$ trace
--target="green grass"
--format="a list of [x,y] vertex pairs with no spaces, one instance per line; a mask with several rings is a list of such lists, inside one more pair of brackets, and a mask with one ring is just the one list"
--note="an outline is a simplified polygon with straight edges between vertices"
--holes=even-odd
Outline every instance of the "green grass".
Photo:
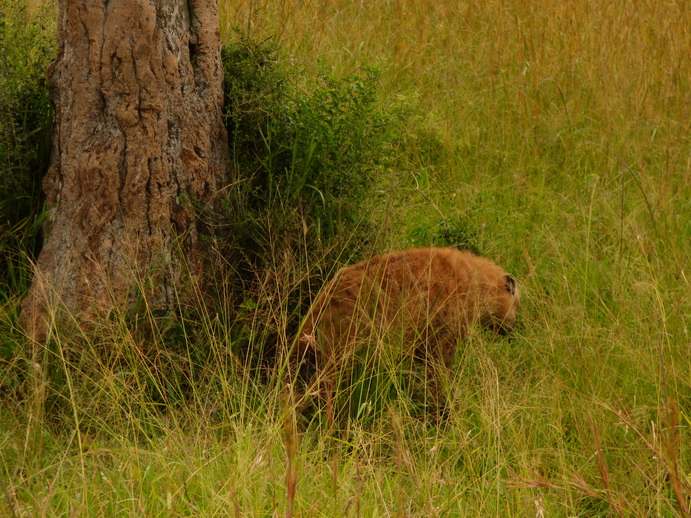
[[332,274],[336,266],[302,252],[278,249],[238,310],[236,296],[219,294],[213,311],[199,301],[188,304],[178,317],[156,317],[144,309],[135,315],[112,315],[92,331],[57,330],[48,346],[27,345],[16,325],[17,299],[9,297],[0,310],[0,516],[28,515],[421,516],[683,516],[691,508],[691,185],[689,12],[684,3],[498,2],[457,3],[452,1],[316,2],[246,0],[222,3],[222,32],[228,44],[236,36],[233,27],[258,42],[273,36],[286,55],[305,70],[346,78],[373,64],[381,69],[382,103],[407,112],[393,170],[381,179],[367,213],[378,232],[370,245],[378,251],[437,242],[465,243],[497,261],[520,280],[523,304],[518,327],[509,338],[474,332],[459,350],[450,384],[449,419],[439,425],[416,413],[410,402],[393,400],[375,419],[350,422],[338,435],[316,425],[297,433],[287,391],[271,367],[262,372],[244,363],[245,353],[291,342],[292,295],[311,276]]

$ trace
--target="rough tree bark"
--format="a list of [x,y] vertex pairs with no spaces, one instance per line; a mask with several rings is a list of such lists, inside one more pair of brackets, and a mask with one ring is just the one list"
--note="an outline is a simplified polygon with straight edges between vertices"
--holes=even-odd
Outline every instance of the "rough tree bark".
[[227,166],[227,144],[222,118],[222,72],[217,4],[216,0],[60,0],[57,58],[47,73],[56,113],[49,171],[43,185],[49,214],[45,229],[44,246],[37,261],[35,278],[22,308],[22,322],[33,337],[45,330],[44,318],[56,300],[70,310],[88,316],[111,307],[126,307],[131,298],[132,286],[148,274],[154,281],[147,295],[149,303],[161,307],[173,303],[176,290],[186,277],[200,275],[199,241],[192,206],[208,204],[224,180]]

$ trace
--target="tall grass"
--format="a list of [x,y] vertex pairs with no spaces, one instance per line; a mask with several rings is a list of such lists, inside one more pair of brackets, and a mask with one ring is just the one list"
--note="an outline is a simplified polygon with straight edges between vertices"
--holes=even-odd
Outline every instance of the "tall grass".
[[405,402],[391,401],[373,420],[353,420],[337,435],[318,425],[299,427],[288,389],[270,366],[247,363],[245,350],[290,344],[291,295],[317,269],[326,277],[340,264],[306,261],[300,250],[284,251],[263,267],[261,279],[241,301],[220,289],[213,311],[203,299],[183,306],[178,316],[159,317],[142,308],[137,315],[110,315],[95,332],[55,330],[48,345],[26,345],[15,325],[13,301],[0,310],[1,339],[14,345],[0,367],[0,515],[129,515],[446,516],[689,516],[691,487],[691,285],[691,186],[689,126],[691,19],[685,2],[469,2],[396,0],[388,2],[221,1],[222,32],[228,44],[239,34],[259,42],[271,37],[302,68],[346,78],[370,65],[380,66],[383,102],[405,107],[409,115],[398,143],[395,176],[377,186],[384,201],[367,216],[381,229],[372,245],[375,251],[434,242],[466,243],[496,260],[520,279],[523,304],[518,327],[509,338],[475,332],[460,346],[449,385],[449,416],[439,424],[418,415]]

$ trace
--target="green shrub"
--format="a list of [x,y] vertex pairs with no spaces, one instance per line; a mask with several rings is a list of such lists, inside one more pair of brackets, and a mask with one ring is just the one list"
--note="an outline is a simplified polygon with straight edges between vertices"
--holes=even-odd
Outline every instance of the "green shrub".
[[12,294],[21,293],[28,287],[27,259],[33,257],[40,245],[41,209],[41,180],[47,169],[48,164],[50,131],[53,117],[48,90],[45,81],[45,71],[54,53],[53,42],[45,28],[30,21],[22,2],[9,0],[0,9],[0,298],[5,299]]
[[400,114],[383,108],[379,98],[379,72],[371,68],[342,79],[323,73],[311,78],[296,65],[287,63],[273,39],[258,43],[242,39],[238,43],[223,50],[226,103],[225,119],[236,178],[235,188],[226,196],[224,220],[227,225],[227,241],[243,251],[244,257],[254,264],[263,264],[278,252],[277,247],[321,251],[336,248],[338,255],[357,256],[367,242],[372,229],[366,214],[376,177],[389,170],[393,162]]

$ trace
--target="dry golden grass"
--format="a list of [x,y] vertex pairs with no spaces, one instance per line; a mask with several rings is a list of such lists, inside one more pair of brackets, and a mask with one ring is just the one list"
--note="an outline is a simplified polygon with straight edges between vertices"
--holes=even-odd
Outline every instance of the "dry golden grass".
[[[242,33],[260,39],[275,36],[295,58],[307,63],[325,62],[338,72],[347,73],[364,64],[381,63],[386,67],[391,85],[413,86],[429,97],[426,101],[448,109],[444,102],[464,100],[458,95],[479,88],[484,92],[511,86],[510,99],[523,107],[526,120],[541,116],[536,97],[538,90],[554,88],[595,99],[601,112],[613,120],[645,118],[664,120],[680,109],[688,110],[688,68],[691,43],[691,21],[688,6],[683,2],[600,2],[577,0],[563,2],[479,1],[473,2],[400,0],[377,2],[363,2],[343,0],[319,1],[246,1],[221,2],[221,28],[225,38],[231,37],[233,26]],[[585,87],[587,92],[572,92]]]

